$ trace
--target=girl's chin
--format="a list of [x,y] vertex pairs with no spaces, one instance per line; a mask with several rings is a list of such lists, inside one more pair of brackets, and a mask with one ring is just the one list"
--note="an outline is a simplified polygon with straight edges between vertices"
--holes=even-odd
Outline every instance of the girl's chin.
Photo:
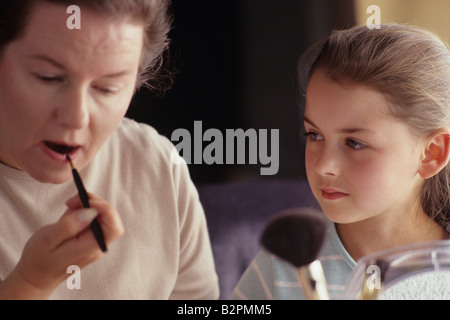
[[322,207],[322,210],[327,218],[331,221],[338,224],[346,224],[353,223],[358,221],[358,219],[355,219],[354,215],[352,215],[350,211],[343,210],[339,210],[327,208]]

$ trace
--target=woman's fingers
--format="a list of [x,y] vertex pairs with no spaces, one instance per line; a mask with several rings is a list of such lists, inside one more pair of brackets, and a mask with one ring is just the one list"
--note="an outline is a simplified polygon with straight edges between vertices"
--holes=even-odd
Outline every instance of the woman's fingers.
[[[81,267],[100,259],[103,255],[91,229],[86,227],[82,232],[64,242],[58,250],[62,260],[66,261],[70,259],[76,264]],[[98,212],[97,218],[101,228],[107,246],[123,234],[123,225],[119,215],[115,208],[103,199],[93,194],[89,194],[89,202],[92,210]],[[85,222],[89,223],[92,221],[88,211],[82,212],[87,209],[80,209],[82,206],[79,197],[76,195],[68,200],[66,203],[69,209],[67,215],[73,217],[75,214],[79,222],[83,223],[83,218],[86,218]],[[71,233],[68,230],[67,234]]]
[[89,226],[93,219],[97,217],[98,213],[96,209],[92,208],[84,208],[77,210],[67,210],[65,214],[55,223],[44,227],[35,234],[35,238],[41,239],[48,251],[52,251],[54,250],[70,239],[76,236]]
[[55,256],[60,256],[61,260],[71,260],[74,264],[78,261],[81,264],[87,264],[99,259],[102,255],[100,248],[89,225],[97,217],[107,245],[111,244],[115,240],[123,234],[123,224],[115,208],[106,201],[95,195],[89,193],[91,208],[83,208],[78,195],[75,195],[66,202],[68,209],[60,219],[55,223],[44,227],[37,232],[33,237],[33,242],[43,245],[41,249]]
[[[99,222],[103,232],[105,239],[106,244],[108,245],[123,234],[124,228],[122,222],[118,213],[115,208],[106,201],[98,196],[94,194],[89,193],[89,202],[91,207],[97,210],[98,214],[97,218]],[[82,205],[78,195],[76,195],[71,198],[67,200],[66,204],[69,209],[76,210],[82,208]]]
[[[56,223],[43,227],[34,234],[26,244],[17,268],[23,279],[37,288],[42,288],[53,287],[66,276],[66,269],[68,265],[75,264],[82,262],[86,264],[93,261],[98,258],[90,252],[94,251],[86,240],[88,228],[90,223],[97,215],[96,209],[81,209],[76,211],[68,210]],[[77,245],[73,246],[74,239]]]
[[116,209],[100,197],[90,194],[90,202],[91,208],[83,208],[78,196],[71,197],[67,202],[68,209],[56,223],[43,227],[34,234],[26,244],[21,258],[16,268],[21,277],[36,289],[53,288],[67,276],[66,269],[68,265],[77,265],[81,268],[101,258],[104,254],[100,249],[89,224],[97,217],[104,235],[106,244],[110,244],[123,234],[123,224]]

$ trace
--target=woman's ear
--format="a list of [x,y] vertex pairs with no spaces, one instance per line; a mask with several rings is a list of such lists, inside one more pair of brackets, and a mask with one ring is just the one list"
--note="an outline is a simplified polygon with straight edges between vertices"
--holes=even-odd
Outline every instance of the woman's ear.
[[419,173],[422,178],[427,179],[435,175],[445,167],[449,161],[450,157],[450,129],[444,128],[436,131],[427,139],[427,143],[425,145],[424,156],[420,164]]

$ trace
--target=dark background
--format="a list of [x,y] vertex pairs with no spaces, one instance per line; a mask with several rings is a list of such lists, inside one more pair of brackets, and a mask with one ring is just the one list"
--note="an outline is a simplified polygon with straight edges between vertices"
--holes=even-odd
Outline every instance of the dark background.
[[[198,184],[261,179],[301,179],[305,178],[303,126],[301,119],[304,101],[299,92],[297,76],[298,60],[306,49],[329,34],[331,30],[347,28],[355,24],[353,1],[347,0],[173,0],[174,25],[171,34],[171,61],[178,71],[175,76],[175,84],[162,98],[142,88],[133,99],[127,116],[151,125],[170,139],[172,132],[178,128],[185,128],[193,133],[194,120],[202,120],[203,132],[209,128],[216,128],[225,133],[225,129],[268,129],[279,129],[280,135],[279,172],[273,176],[259,176],[260,165],[208,165],[190,164],[189,168],[194,183]],[[210,143],[204,141],[203,148]]]

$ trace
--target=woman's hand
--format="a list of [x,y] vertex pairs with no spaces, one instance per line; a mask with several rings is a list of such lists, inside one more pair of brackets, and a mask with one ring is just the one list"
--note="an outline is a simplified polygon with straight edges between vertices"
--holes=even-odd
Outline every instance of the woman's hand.
[[109,245],[123,234],[123,226],[117,211],[109,203],[97,196],[89,194],[91,208],[87,209],[83,208],[78,195],[71,198],[66,202],[68,208],[64,214],[56,223],[43,227],[32,236],[25,246],[22,256],[13,272],[0,285],[0,298],[9,299],[47,299],[68,275],[66,271],[68,266],[75,265],[81,268],[101,258],[104,254],[99,247],[89,226],[93,219],[97,217],[103,232],[106,244]]

